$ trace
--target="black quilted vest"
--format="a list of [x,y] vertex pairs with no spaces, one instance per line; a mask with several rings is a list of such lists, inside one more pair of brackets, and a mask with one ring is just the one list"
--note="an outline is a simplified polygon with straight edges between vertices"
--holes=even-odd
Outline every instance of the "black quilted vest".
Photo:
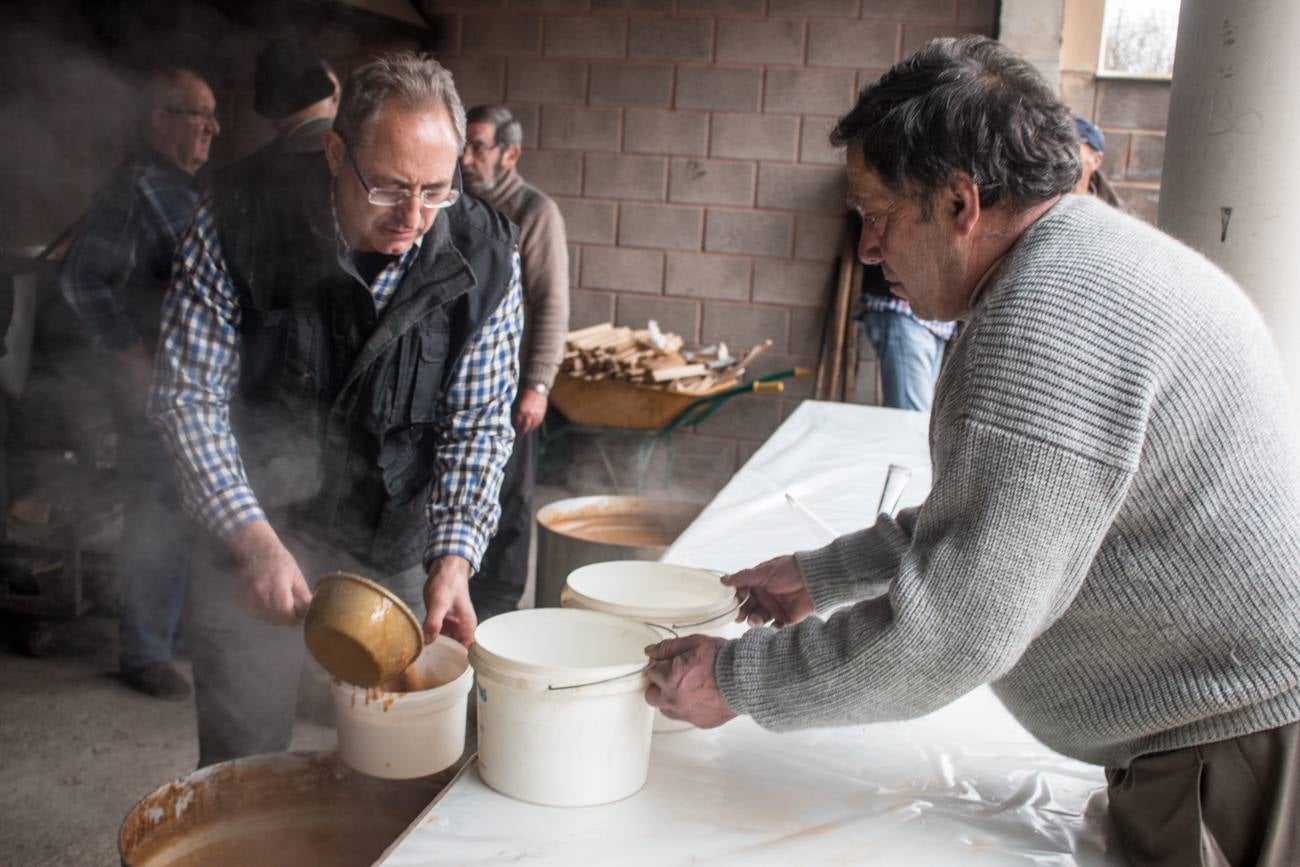
[[323,154],[289,154],[232,165],[213,185],[220,240],[242,313],[239,384],[231,408],[231,421],[250,482],[273,526],[304,532],[346,552],[383,575],[419,564],[428,538],[426,511],[433,475],[441,402],[466,343],[496,308],[508,289],[517,230],[506,218],[469,196],[439,214],[411,266],[380,315],[376,313],[370,290],[340,266],[330,199],[331,180]]

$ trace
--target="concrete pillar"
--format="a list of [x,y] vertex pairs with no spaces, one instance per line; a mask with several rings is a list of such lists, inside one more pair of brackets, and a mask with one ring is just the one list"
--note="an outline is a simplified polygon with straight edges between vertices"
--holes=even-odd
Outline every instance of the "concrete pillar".
[[1294,194],[1300,159],[1300,103],[1296,90],[1300,75],[1300,4],[1294,0],[1182,0],[1158,214],[1159,227],[1197,249],[1235,278],[1257,305],[1273,333],[1293,396],[1300,405],[1300,213]]
[[1059,89],[1061,63],[1061,42],[1066,0],[1001,0],[998,39],[1036,67],[1054,91]]

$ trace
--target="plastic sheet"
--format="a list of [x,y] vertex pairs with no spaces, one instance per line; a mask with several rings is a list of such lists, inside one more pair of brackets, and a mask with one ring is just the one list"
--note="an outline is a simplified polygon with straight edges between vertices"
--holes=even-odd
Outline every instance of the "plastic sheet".
[[[617,804],[574,809],[540,807],[506,798],[485,787],[472,767],[416,821],[381,863],[386,865],[463,864],[778,865],[807,864],[936,865],[1100,865],[1123,862],[1104,852],[1105,789],[1101,769],[1065,758],[1038,744],[985,687],[922,719],[891,724],[774,734],[743,718],[715,730],[656,733],[648,783],[642,791]],[[817,543],[813,528],[786,503],[787,492],[840,533],[870,525],[891,462],[913,469],[902,506],[922,502],[930,482],[926,440],[928,418],[919,413],[807,401],[793,413],[664,555],[666,561],[729,571]]]

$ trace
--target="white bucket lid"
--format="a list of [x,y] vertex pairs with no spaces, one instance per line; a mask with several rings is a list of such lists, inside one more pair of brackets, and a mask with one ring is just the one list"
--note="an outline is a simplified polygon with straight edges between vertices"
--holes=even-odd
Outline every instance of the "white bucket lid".
[[672,627],[699,624],[728,614],[735,609],[735,592],[720,582],[721,573],[663,562],[622,560],[586,565],[569,574],[566,584],[580,607]]
[[576,688],[627,676],[627,688],[643,688],[642,678],[629,677],[645,668],[648,662],[643,648],[669,637],[650,626],[600,612],[557,608],[513,610],[494,617],[478,626],[470,653],[471,660],[479,674],[503,674],[534,682],[545,687]]

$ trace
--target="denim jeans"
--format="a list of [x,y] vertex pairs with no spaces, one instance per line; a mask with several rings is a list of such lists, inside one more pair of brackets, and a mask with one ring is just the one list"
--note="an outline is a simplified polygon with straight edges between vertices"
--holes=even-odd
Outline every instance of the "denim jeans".
[[122,535],[117,548],[115,568],[119,592],[119,668],[124,672],[170,661],[187,591],[192,524],[180,508],[176,486],[164,447],[157,435],[143,428],[143,422],[119,438],[119,471],[127,501]]
[[893,311],[868,310],[863,313],[863,321],[880,363],[882,387],[882,406],[928,412],[931,405],[945,345],[945,341],[934,334],[911,315]]

